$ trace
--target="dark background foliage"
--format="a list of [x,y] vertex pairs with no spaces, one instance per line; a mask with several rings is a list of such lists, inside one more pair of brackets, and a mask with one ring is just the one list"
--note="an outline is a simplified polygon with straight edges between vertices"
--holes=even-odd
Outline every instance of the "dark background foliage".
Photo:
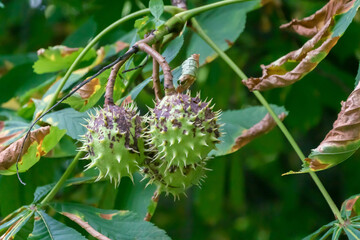
[[[279,130],[275,129],[270,133],[254,141],[236,153],[212,159],[209,163],[210,172],[201,189],[193,188],[179,201],[174,202],[172,197],[161,197],[153,222],[168,233],[174,239],[301,239],[334,218],[324,199],[308,175],[296,175],[281,177],[282,173],[300,168],[300,161]],[[144,1],[76,0],[25,0],[3,1],[5,8],[0,9],[0,76],[10,69],[9,61],[18,65],[33,62],[38,49],[61,44],[71,47],[85,46],[88,40],[114,21],[148,3]],[[352,91],[360,57],[360,20],[358,16],[325,60],[312,72],[299,82],[289,87],[264,92],[265,98],[271,103],[286,107],[290,113],[284,122],[306,155],[318,145],[329,130],[340,109],[340,103]],[[245,30],[227,52],[249,77],[261,75],[260,64],[267,64],[302,45],[305,40],[291,33],[280,31],[278,27],[294,18],[300,18],[311,14],[324,5],[327,1],[287,1],[276,0],[261,9],[248,13]],[[195,90],[201,90],[203,96],[213,98],[217,108],[225,110],[260,104],[220,58],[200,68]],[[22,177],[28,183],[25,187],[19,184],[16,176],[0,176],[0,219],[22,205],[30,203],[36,187],[56,181],[67,166],[67,158],[42,160]],[[57,199],[84,202],[100,208],[112,208],[127,209],[124,199],[131,192],[132,184],[127,178],[116,191],[109,183],[104,182],[63,190]],[[340,165],[318,174],[338,206],[348,197],[360,192],[357,172],[360,167],[359,152]],[[113,42],[133,29],[133,22],[129,22],[105,38],[99,45]],[[188,34],[180,54],[172,65],[176,66],[186,58],[186,48],[191,39]],[[151,101],[152,94],[150,90],[139,95],[139,105],[144,106]],[[0,87],[1,96],[12,89],[14,95],[21,93],[16,83],[8,88]],[[189,8],[214,1],[197,0],[189,2]],[[10,100],[1,107],[16,109],[19,105]],[[219,22],[221,28],[227,28],[233,22]],[[77,171],[81,172],[82,166]]]

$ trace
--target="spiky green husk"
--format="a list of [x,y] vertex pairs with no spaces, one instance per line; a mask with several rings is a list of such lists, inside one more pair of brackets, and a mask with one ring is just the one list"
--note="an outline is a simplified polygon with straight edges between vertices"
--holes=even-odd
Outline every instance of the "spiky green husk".
[[152,110],[149,118],[150,130],[148,131],[149,139],[148,143],[152,150],[156,151],[155,159],[159,159],[167,164],[167,168],[173,165],[181,167],[197,163],[206,158],[209,152],[214,149],[220,135],[217,121],[219,114],[212,111],[212,107],[210,107],[210,102],[201,102],[199,95],[193,98],[187,94],[177,94],[164,97],[158,105]]
[[211,150],[215,149],[215,145],[219,142],[218,138],[220,137],[219,127],[217,120],[219,116],[219,112],[215,113],[210,106],[210,102],[202,102],[199,95],[192,97],[188,94],[176,94],[164,97],[152,110],[148,120],[150,125],[150,129],[147,133],[148,137],[147,143],[150,151],[154,154],[151,164],[145,164],[149,170],[147,176],[161,188],[175,196],[183,192],[192,185],[198,184],[200,179],[204,177],[204,169],[207,156]]
[[203,160],[195,164],[184,166],[186,167],[178,167],[173,165],[168,169],[165,164],[161,164],[158,159],[157,161],[152,161],[146,164],[146,166],[143,170],[144,175],[145,173],[145,178],[149,178],[148,184],[157,184],[159,192],[164,192],[168,195],[169,193],[173,195],[177,199],[181,193],[185,194],[185,190],[194,185],[201,186],[201,182],[205,177],[205,170],[206,160]]
[[145,126],[135,107],[132,105],[121,107],[114,105],[108,105],[96,112],[95,116],[91,115],[86,126],[88,131],[82,139],[83,145],[82,150],[89,152],[85,158],[91,160],[86,170],[94,167],[98,169],[100,173],[97,180],[107,177],[114,182],[116,186],[120,183],[120,179],[125,176],[129,177],[133,180],[132,174],[139,169],[145,158],[144,151],[144,142],[142,137]]

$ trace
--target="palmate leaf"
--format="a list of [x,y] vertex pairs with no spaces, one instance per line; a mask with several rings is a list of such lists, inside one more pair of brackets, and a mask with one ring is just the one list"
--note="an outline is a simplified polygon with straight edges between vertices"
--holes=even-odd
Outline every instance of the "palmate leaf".
[[[19,168],[19,172],[25,172],[35,164],[40,158],[48,153],[59,141],[64,135],[66,131],[53,126],[51,127],[47,126],[31,131],[28,139],[25,144],[19,162],[18,166]],[[16,174],[16,162],[17,158],[20,153],[22,144],[24,137],[19,139],[8,146],[2,148],[0,154],[0,174],[9,175]]]
[[313,233],[307,236],[304,240],[323,240],[330,239],[335,240],[340,239],[340,237],[346,235],[348,239],[355,240],[360,240],[360,203],[359,198],[360,200],[360,194],[352,196],[343,202],[341,209],[341,215],[345,222],[345,224],[341,225],[338,220],[333,221],[323,226]]
[[[219,123],[224,125],[221,130],[222,134],[223,133],[220,139],[221,143],[216,146],[218,150],[214,150],[209,153],[209,156],[220,156],[224,155],[229,154],[238,150],[245,145],[255,138],[271,130],[276,125],[272,118],[267,114],[267,110],[263,107],[257,106],[255,107],[250,107],[245,109],[239,110],[224,111],[221,115]],[[277,115],[282,119],[287,115],[287,111],[283,108],[275,105],[270,105]]]
[[162,239],[160,240],[170,239],[163,230],[160,230],[151,223],[145,221],[140,217],[135,214],[128,211],[108,210],[99,209],[92,207],[79,204],[63,203],[50,204],[55,210],[73,220],[87,231],[94,236],[106,236],[102,239],[118,239],[129,240],[136,239],[150,240]]
[[34,224],[34,228],[28,239],[31,240],[70,240],[68,239],[75,240],[85,240],[87,239],[75,230],[54,219],[48,216],[44,211],[40,210],[36,212]]
[[[12,224],[2,236],[0,236],[0,240],[10,240],[14,239],[14,236],[19,232],[22,227],[24,227],[31,218],[33,215],[33,211],[27,208],[26,208],[19,214],[20,218],[19,218],[13,223]],[[11,220],[10,222],[12,222]]]
[[257,90],[261,91],[290,85],[301,79],[310,72],[326,57],[329,52],[335,45],[352,21],[360,5],[360,0],[354,0],[349,2],[348,0],[330,0],[325,6],[314,14],[301,20],[294,20],[287,24],[281,26],[281,28],[291,29],[300,35],[311,37],[300,49],[291,52],[270,64],[266,66],[262,65],[263,75],[259,78],[250,78],[242,82],[252,91]]
[[313,149],[303,165],[302,169],[298,172],[291,171],[285,174],[292,174],[324,170],[334,166],[344,161],[352,155],[360,146],[360,111],[359,113],[360,105],[360,85],[359,84],[349,96],[346,102],[342,102],[342,107],[337,119],[334,123],[331,131],[327,134],[325,138],[316,149]]

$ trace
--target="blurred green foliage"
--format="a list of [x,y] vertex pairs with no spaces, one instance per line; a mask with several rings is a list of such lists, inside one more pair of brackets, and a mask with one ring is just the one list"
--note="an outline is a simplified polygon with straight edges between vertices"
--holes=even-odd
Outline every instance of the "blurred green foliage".
[[[299,168],[301,163],[279,130],[276,129],[233,154],[212,159],[208,167],[212,169],[201,189],[191,188],[187,195],[175,203],[171,197],[162,196],[153,221],[156,225],[167,232],[172,239],[257,239],[261,240],[300,239],[334,219],[328,206],[309,176],[301,175],[281,177],[282,173]],[[0,8],[0,76],[13,67],[20,66],[24,69],[37,58],[35,53],[38,49],[61,44],[71,47],[84,47],[88,41],[109,24],[127,14],[148,5],[146,0],[103,1],[57,0],[5,1],[4,8]],[[268,91],[263,94],[269,102],[286,108],[290,113],[284,122],[306,155],[319,144],[332,125],[340,108],[340,102],[346,98],[352,90],[360,59],[360,20],[358,16],[325,60],[312,72],[299,82],[289,87]],[[244,30],[236,41],[230,43],[232,48],[226,52],[249,77],[261,75],[260,64],[267,64],[302,45],[306,40],[291,33],[280,31],[278,27],[294,18],[299,18],[312,14],[324,5],[327,1],[306,1],[276,0],[262,8],[248,13]],[[217,109],[232,110],[259,104],[251,93],[242,85],[240,80],[220,58],[200,67],[198,80],[192,91],[201,91],[203,97],[213,98]],[[22,176],[28,185],[22,186],[15,176],[0,176],[0,219],[19,207],[32,202],[35,188],[58,180],[71,158],[44,159]],[[136,212],[144,214],[142,199],[132,199],[133,186],[129,179],[124,179],[116,190],[107,182],[65,188],[56,198],[66,201],[80,201],[100,208],[115,209],[139,208]],[[329,170],[318,174],[338,207],[347,198],[360,192],[358,185],[358,174],[360,153],[356,153],[347,161]],[[131,41],[131,31],[135,25],[133,21],[123,25],[100,41],[99,46],[112,43],[118,39]],[[193,39],[190,33],[185,35],[184,44],[171,66],[176,67],[186,58]],[[137,98],[139,106],[145,112],[145,105],[152,105],[152,93],[149,85]],[[189,8],[216,1],[195,0],[188,3]],[[11,95],[22,95],[25,91],[10,84]],[[225,29],[233,23],[228,20],[221,22],[221,17],[216,24]],[[32,72],[27,78],[18,81],[31,86]],[[145,73],[137,78],[136,83],[141,83],[150,73]],[[153,189],[147,187],[143,196],[151,196]],[[1,87],[0,94],[4,96],[10,91]],[[17,108],[18,106],[8,102],[3,107]],[[81,172],[85,163],[80,163],[76,172]],[[8,84],[5,77],[0,79],[0,83]],[[51,81],[51,76],[45,76],[43,81]],[[245,18],[242,14],[239,19]]]

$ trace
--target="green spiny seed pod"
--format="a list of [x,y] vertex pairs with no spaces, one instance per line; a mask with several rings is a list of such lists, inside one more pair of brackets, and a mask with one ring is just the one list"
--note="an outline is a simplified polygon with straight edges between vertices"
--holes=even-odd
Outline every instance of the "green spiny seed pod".
[[204,174],[203,170],[207,156],[211,150],[215,149],[215,145],[219,142],[218,138],[220,137],[219,126],[217,120],[219,116],[219,112],[214,112],[210,106],[210,102],[201,101],[199,95],[191,98],[190,93],[184,94],[179,93],[164,97],[151,111],[151,114],[148,119],[150,126],[148,133],[148,140],[149,150],[154,152],[151,164],[145,164],[149,170],[148,177],[162,188],[176,196],[187,188],[194,184],[198,184],[199,180]]
[[143,173],[145,174],[145,178],[149,178],[148,184],[155,184],[159,187],[159,191],[167,194],[171,193],[174,197],[174,198],[178,198],[181,193],[185,194],[185,190],[194,185],[201,186],[201,182],[205,177],[205,171],[206,159],[205,159],[197,163],[183,167],[179,167],[174,165],[167,169],[165,164],[162,164],[160,160],[150,161],[151,160],[146,160],[145,168],[143,168]]
[[144,151],[144,142],[142,138],[144,128],[144,124],[134,105],[122,106],[108,105],[97,111],[95,116],[91,115],[86,126],[88,131],[82,138],[83,145],[82,150],[88,152],[85,158],[91,160],[86,170],[94,167],[98,169],[100,173],[97,180],[107,177],[117,186],[120,182],[121,177],[128,176],[133,180],[132,174],[139,169],[145,158]]

